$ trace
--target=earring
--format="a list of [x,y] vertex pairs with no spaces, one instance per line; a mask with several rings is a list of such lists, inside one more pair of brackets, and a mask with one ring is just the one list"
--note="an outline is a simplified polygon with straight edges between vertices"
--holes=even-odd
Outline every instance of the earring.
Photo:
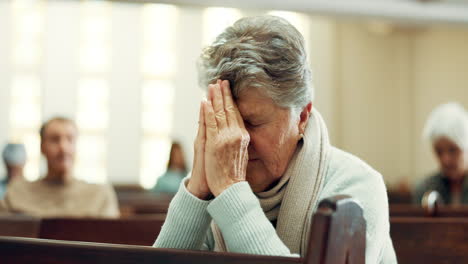
[[304,136],[304,135],[305,134],[301,133],[299,135],[301,140]]

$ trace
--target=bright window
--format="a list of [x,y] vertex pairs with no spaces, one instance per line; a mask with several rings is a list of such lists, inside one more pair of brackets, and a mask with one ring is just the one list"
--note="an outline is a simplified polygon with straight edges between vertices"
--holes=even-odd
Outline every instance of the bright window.
[[41,44],[43,35],[44,9],[43,4],[38,1],[19,1],[17,0],[12,2],[12,22],[13,28],[12,32],[13,50],[12,63],[14,71],[11,84],[10,127],[10,140],[15,143],[21,143],[25,144],[28,158],[24,171],[25,178],[32,181],[38,179],[40,175],[39,169],[40,159],[40,147],[39,130],[41,123],[41,100],[42,90],[39,72],[42,46]]

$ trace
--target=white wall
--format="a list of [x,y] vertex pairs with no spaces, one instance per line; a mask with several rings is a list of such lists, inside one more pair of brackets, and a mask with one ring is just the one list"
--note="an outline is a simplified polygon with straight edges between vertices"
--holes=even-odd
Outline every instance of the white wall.
[[[11,19],[9,9],[9,5],[4,1],[0,1],[0,71],[0,144],[3,145],[7,141],[9,130],[9,125],[10,121],[9,116],[9,107],[10,89],[9,89],[11,74],[11,66],[8,61],[11,61],[11,38],[9,37],[11,34]],[[5,169],[2,163],[0,166],[0,178],[2,178],[5,173]]]
[[313,79],[313,83],[315,90],[315,99],[313,103],[313,107],[317,108],[321,113],[328,127],[331,143],[338,145],[341,143],[339,134],[341,122],[339,112],[341,108],[340,99],[338,95],[338,84],[339,78],[337,78],[338,62],[338,37],[337,24],[335,21],[321,17],[311,17],[309,38],[309,60],[311,67]]
[[431,110],[439,104],[451,101],[459,101],[468,109],[468,50],[466,46],[468,39],[468,28],[444,27],[435,26],[416,28],[392,25],[388,31],[374,31],[368,22],[348,22],[338,22],[336,40],[338,44],[335,52],[338,59],[337,67],[334,72],[337,83],[337,98],[330,100],[331,104],[336,103],[334,109],[337,114],[338,124],[337,146],[353,153],[362,158],[383,174],[387,183],[392,186],[402,181],[413,183],[426,176],[437,167],[430,148],[421,138],[424,123]]
[[45,15],[44,30],[42,65],[40,75],[42,78],[43,91],[42,89],[42,109],[43,121],[57,115],[67,116],[74,119],[76,112],[77,98],[77,94],[76,90],[79,72],[78,70],[79,38],[79,26],[80,10],[79,2],[58,2],[47,6]]
[[408,50],[410,41],[408,36],[399,34],[387,36],[376,35],[368,31],[364,24],[343,24],[339,25],[339,45],[338,49],[339,59],[339,92],[341,123],[340,132],[341,138],[339,146],[359,156],[374,166],[386,176],[386,180],[390,182],[406,175],[410,169],[411,149],[408,143],[411,127],[411,120],[407,118],[410,108],[410,103],[408,95],[410,91],[410,74]]
[[140,5],[128,5],[115,3],[112,9],[112,35],[111,39],[112,47],[111,55],[112,67],[112,71],[109,75],[110,83],[109,122],[107,143],[108,147],[107,163],[109,179],[113,182],[120,183],[136,183],[140,174],[140,159],[141,153],[140,149],[141,143],[141,85],[142,83],[140,71],[141,38],[142,30],[140,17],[141,9]]

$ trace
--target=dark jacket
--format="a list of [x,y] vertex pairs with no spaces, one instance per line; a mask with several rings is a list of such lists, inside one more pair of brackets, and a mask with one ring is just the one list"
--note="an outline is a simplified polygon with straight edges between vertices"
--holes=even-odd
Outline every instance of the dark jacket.
[[[420,205],[424,193],[430,190],[434,190],[438,192],[442,197],[445,203],[448,204],[452,204],[452,196],[450,192],[450,182],[448,178],[443,176],[441,172],[437,172],[439,173],[434,174],[428,178],[424,179],[423,181],[418,184],[413,193],[413,202]],[[468,180],[466,176],[463,182],[461,202],[463,204],[468,204]]]

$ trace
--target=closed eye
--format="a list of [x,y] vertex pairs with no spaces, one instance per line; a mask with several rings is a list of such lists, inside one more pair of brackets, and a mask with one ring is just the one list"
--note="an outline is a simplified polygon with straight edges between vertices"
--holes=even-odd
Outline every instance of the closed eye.
[[245,120],[245,125],[250,128],[254,128],[258,127],[262,125],[262,123],[253,123],[246,121]]

